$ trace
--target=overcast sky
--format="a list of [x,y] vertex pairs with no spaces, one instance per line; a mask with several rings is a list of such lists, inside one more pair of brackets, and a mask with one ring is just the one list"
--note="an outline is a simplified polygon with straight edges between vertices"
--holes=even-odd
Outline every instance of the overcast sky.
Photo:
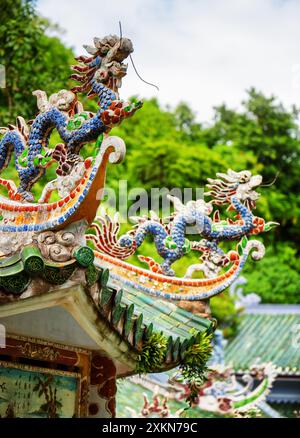
[[123,35],[132,39],[135,49],[133,56],[137,69],[143,78],[159,86],[159,92],[139,80],[130,65],[121,92],[121,97],[125,98],[133,94],[145,97],[157,96],[161,103],[175,106],[178,102],[183,100],[189,103],[196,112],[198,121],[209,121],[213,114],[212,107],[225,102],[231,107],[238,108],[240,103],[245,97],[245,91],[252,85],[267,94],[276,94],[285,105],[300,104],[300,0],[71,0],[38,0],[38,8],[41,14],[49,18],[67,31],[61,38],[79,54],[86,54],[81,44],[90,44],[94,36],[100,37],[110,33],[119,33],[118,21],[122,21]]

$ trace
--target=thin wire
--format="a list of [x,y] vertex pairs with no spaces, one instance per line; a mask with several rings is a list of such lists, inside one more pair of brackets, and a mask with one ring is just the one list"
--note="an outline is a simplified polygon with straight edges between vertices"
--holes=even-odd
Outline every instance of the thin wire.
[[133,61],[131,54],[129,56],[132,63],[133,67],[135,71],[135,72],[139,78],[140,80],[149,85],[155,87],[159,92],[159,87],[154,84],[153,84],[149,82],[148,82],[141,77],[138,72]]
[[119,25],[120,35],[120,40],[119,44],[121,47],[122,37],[122,26],[121,21],[119,21]]
[[259,186],[261,187],[268,187],[273,185],[276,181],[280,173],[280,171],[278,171],[275,176],[273,180],[269,183],[263,184]]
[[[137,70],[132,58],[131,53],[129,56],[136,74],[139,78],[140,80],[149,85],[155,87],[159,92],[159,88],[156,85],[149,82],[148,82],[141,77]],[[122,25],[120,20],[119,23],[120,39],[119,46],[121,46],[122,38]]]

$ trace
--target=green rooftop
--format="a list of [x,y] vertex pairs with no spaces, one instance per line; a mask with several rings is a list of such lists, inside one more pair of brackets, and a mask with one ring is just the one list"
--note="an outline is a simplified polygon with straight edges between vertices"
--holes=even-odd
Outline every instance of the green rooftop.
[[122,302],[126,305],[134,304],[139,313],[143,313],[143,320],[146,325],[152,323],[156,331],[162,331],[167,337],[170,336],[175,340],[178,336],[182,342],[186,339],[190,339],[195,332],[210,331],[212,330],[213,325],[211,320],[197,316],[179,307],[173,303],[151,297],[136,291],[129,291],[127,288],[124,292]]
[[258,358],[260,362],[268,362],[272,361],[276,366],[282,369],[281,374],[300,374],[300,306],[278,305],[260,305],[255,308],[242,316],[238,334],[233,340],[229,342],[225,349],[225,360],[226,364],[231,364],[236,371],[242,371],[248,369]]

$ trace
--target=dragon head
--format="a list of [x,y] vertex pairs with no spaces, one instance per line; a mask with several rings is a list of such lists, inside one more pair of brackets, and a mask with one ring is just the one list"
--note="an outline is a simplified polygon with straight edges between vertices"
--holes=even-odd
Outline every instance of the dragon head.
[[94,38],[94,46],[83,46],[90,55],[90,57],[80,56],[76,58],[80,63],[79,65],[71,66],[72,70],[81,74],[72,74],[71,78],[83,84],[73,88],[73,92],[88,92],[88,95],[92,97],[95,94],[91,91],[92,85],[92,80],[96,80],[117,93],[122,84],[122,78],[127,74],[127,65],[123,62],[133,51],[133,45],[130,39],[116,36],[117,35],[110,35],[103,38]]
[[205,193],[205,195],[213,197],[212,203],[219,205],[230,203],[230,199],[233,195],[240,200],[245,206],[251,210],[256,207],[256,201],[259,199],[260,195],[255,189],[261,185],[262,181],[262,175],[252,175],[251,171],[245,170],[238,172],[236,172],[230,169],[225,173],[218,173],[216,174],[219,179],[208,179],[209,184],[206,186],[211,190]]

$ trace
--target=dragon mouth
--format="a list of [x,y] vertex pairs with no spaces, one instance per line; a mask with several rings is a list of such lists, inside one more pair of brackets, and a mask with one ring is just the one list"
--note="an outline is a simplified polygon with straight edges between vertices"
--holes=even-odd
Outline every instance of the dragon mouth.
[[105,84],[107,87],[108,88],[112,90],[113,92],[118,93],[119,88],[122,86],[122,79],[120,78],[110,77]]
[[122,85],[122,78],[127,75],[127,71],[128,65],[114,61],[106,64],[95,73],[95,79],[99,82],[103,84],[114,92],[118,92],[118,90]]
[[109,72],[109,74],[116,78],[120,78],[124,77],[127,73],[127,67],[129,67],[125,64],[117,63],[118,62],[114,62],[107,65],[106,66]]

